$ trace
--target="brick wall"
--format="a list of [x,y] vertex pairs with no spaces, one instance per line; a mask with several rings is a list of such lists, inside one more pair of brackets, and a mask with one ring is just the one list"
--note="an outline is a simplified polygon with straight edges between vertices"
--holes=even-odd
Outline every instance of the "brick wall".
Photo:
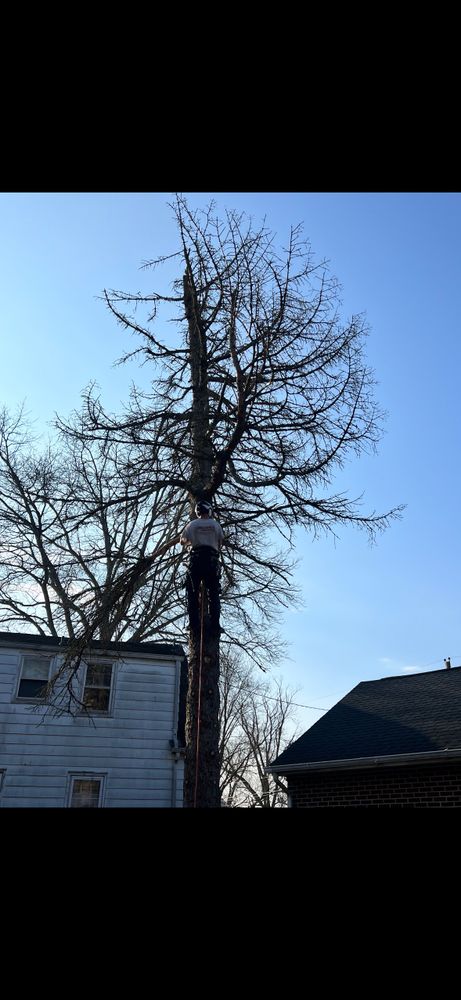
[[461,762],[424,765],[409,765],[401,767],[380,767],[375,769],[349,770],[328,773],[319,772],[291,775],[287,780],[293,808],[338,807],[407,807],[422,808],[433,807],[440,808],[461,807]]

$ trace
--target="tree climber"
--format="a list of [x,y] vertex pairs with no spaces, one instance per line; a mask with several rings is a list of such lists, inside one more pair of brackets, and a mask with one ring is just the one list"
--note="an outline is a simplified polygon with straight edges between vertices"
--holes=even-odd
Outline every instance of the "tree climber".
[[199,603],[200,585],[203,580],[208,596],[211,631],[216,633],[219,629],[220,602],[219,591],[220,568],[219,563],[219,553],[224,537],[222,527],[212,516],[212,508],[210,502],[201,500],[196,503],[195,510],[197,517],[188,524],[183,531],[180,540],[183,545],[191,547],[186,578],[186,586],[190,629],[197,634],[200,628]]

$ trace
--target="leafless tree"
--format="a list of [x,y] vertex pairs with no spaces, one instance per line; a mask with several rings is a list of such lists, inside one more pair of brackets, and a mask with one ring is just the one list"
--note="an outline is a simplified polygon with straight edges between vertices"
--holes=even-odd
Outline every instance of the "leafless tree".
[[220,763],[221,771],[220,790],[222,803],[229,807],[253,807],[270,808],[287,806],[286,784],[279,777],[266,774],[265,769],[299,733],[294,724],[296,720],[295,691],[284,687],[280,680],[268,679],[254,672],[250,665],[231,653],[221,657],[220,684]]
[[[81,656],[93,637],[100,640],[179,640],[185,628],[182,554],[178,545],[179,531],[187,513],[165,487],[154,494],[139,481],[132,463],[130,446],[63,433],[51,446],[40,447],[22,410],[12,416],[5,408],[0,414],[0,621],[7,629],[25,629],[70,640],[70,655],[50,684],[49,705],[56,711],[81,709],[74,682]],[[270,647],[273,660],[277,652],[276,639],[267,632],[257,640],[257,618],[247,612],[243,587],[241,604],[230,606],[225,643],[244,648],[260,663]],[[223,605],[228,608],[229,583],[224,584]],[[265,613],[266,623],[274,614],[269,607]],[[264,616],[264,594],[260,603],[260,616]]]
[[[22,412],[12,417],[5,409],[0,415],[0,621],[9,628],[25,625],[43,634],[73,638],[98,619],[96,638],[106,640],[129,638],[137,641],[155,636],[167,639],[177,638],[179,620],[184,620],[176,586],[178,555],[171,550],[160,560],[149,560],[148,553],[159,549],[168,539],[181,512],[177,504],[172,516],[167,491],[163,489],[148,498],[140,496],[129,462],[129,451],[109,442],[91,442],[69,436],[44,449],[38,449]],[[146,560],[146,572],[138,575],[128,602],[112,602],[113,594],[134,563],[138,566]]]
[[[66,437],[41,451],[35,444],[28,423],[21,411],[13,417],[4,409],[0,417],[0,622],[8,628],[24,628],[72,641],[83,627],[99,621],[97,638],[108,641],[127,637],[137,641],[153,638],[176,639],[184,621],[183,596],[178,590],[178,557],[170,548],[162,559],[150,561],[145,575],[139,575],[127,602],[112,601],[113,592],[127,577],[126,565],[144,558],[149,545],[157,552],[165,537],[165,496],[155,496],[155,505],[140,500],[138,484],[125,474],[130,461],[119,445],[94,443]],[[276,687],[277,698],[266,680],[260,680],[234,642],[234,652],[225,655],[221,672],[220,755],[222,794],[229,805],[279,805],[280,789],[264,775],[264,765],[277,755],[290,707],[289,694]],[[71,676],[56,687],[55,709],[83,709]],[[265,644],[262,640],[258,654],[262,659]],[[126,495],[124,505],[118,501],[124,490]]]
[[[360,314],[343,321],[339,312],[338,287],[324,263],[316,264],[299,226],[291,229],[285,250],[279,250],[270,231],[231,211],[218,219],[212,205],[205,212],[193,212],[179,195],[172,206],[177,225],[179,249],[169,256],[146,262],[151,269],[172,260],[179,270],[171,293],[130,294],[119,291],[105,292],[106,305],[119,323],[138,338],[138,345],[120,360],[135,356],[151,366],[152,380],[150,390],[133,389],[126,410],[120,417],[107,413],[94,389],[87,392],[85,421],[66,426],[69,433],[130,448],[133,471],[144,494],[155,498],[163,490],[174,491],[173,509],[193,508],[196,498],[211,500],[229,539],[223,574],[226,599],[247,626],[249,647],[253,641],[251,605],[256,611],[257,627],[290,597],[289,553],[295,528],[301,526],[316,534],[322,530],[334,532],[343,524],[354,524],[366,530],[372,538],[400,513],[400,507],[383,514],[363,511],[360,500],[332,490],[335,473],[349,458],[374,448],[381,432],[382,416],[373,397],[374,377],[364,360],[365,320]],[[219,638],[209,632],[206,619],[204,635],[190,634],[185,805],[219,806]],[[162,318],[178,323],[178,335],[158,330]],[[202,666],[206,671],[199,724],[198,706]],[[143,562],[132,567],[131,586],[144,571]],[[278,533],[283,547],[277,551],[267,540]],[[114,591],[113,600],[124,600]]]

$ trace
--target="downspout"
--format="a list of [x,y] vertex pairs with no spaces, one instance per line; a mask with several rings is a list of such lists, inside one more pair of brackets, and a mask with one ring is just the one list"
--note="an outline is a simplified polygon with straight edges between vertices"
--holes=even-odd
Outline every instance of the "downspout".
[[178,759],[177,755],[174,755],[173,758],[172,784],[171,803],[171,808],[176,808],[177,782],[177,765]]

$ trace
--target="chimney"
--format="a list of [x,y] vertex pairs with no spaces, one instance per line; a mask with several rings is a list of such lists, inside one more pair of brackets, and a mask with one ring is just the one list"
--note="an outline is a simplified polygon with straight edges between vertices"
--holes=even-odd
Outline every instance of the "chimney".
[[446,669],[450,669],[451,667],[451,661],[450,657],[449,657],[444,660],[444,661]]

